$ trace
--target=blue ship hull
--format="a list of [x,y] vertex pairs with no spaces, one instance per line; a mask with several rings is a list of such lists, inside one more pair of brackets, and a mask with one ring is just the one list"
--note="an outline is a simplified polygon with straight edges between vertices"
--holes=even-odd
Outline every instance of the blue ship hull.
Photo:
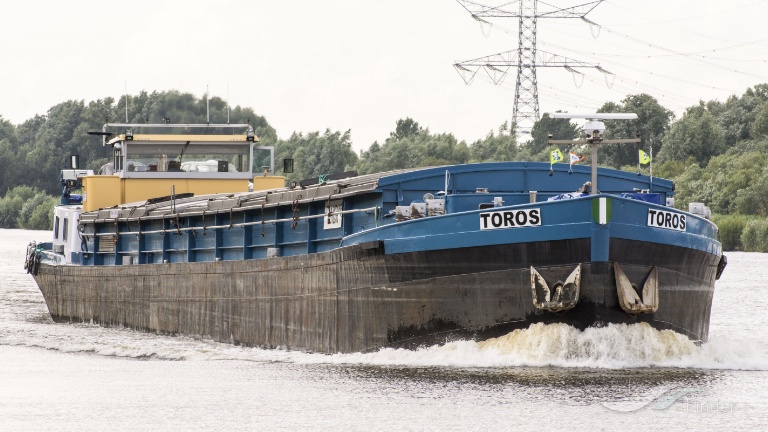
[[[563,200],[542,200],[576,188],[589,174],[582,168],[548,179],[549,165],[508,163],[445,167],[378,176],[370,181],[350,180],[346,192],[322,193],[321,186],[276,191],[253,204],[247,196],[222,198],[238,205],[209,212],[190,209],[186,212],[163,213],[156,208],[121,209],[112,221],[101,212],[83,218],[84,251],[79,255],[80,265],[58,265],[47,252],[33,271],[53,317],[60,321],[89,321],[163,333],[193,335],[250,346],[279,347],[329,353],[373,350],[387,346],[412,347],[468,337],[484,339],[538,322],[562,322],[581,328],[618,323],[646,322],[658,329],[671,329],[699,342],[707,340],[714,281],[722,267],[722,252],[715,226],[704,218],[668,207],[617,195],[650,180],[646,177],[606,170],[600,184],[604,193]],[[439,190],[446,192],[444,214],[397,221],[394,207]],[[331,223],[328,203],[337,200],[343,212],[338,226]],[[654,179],[662,197],[672,195],[672,183]],[[487,206],[495,195],[504,199],[501,206]]]

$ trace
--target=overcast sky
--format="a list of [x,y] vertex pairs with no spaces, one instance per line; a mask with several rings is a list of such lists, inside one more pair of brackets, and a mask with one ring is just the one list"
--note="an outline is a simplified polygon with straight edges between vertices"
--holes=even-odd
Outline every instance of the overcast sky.
[[[18,124],[65,100],[94,100],[127,92],[178,90],[201,97],[208,85],[211,94],[229,100],[230,104],[252,107],[285,138],[295,131],[351,130],[356,151],[387,138],[399,118],[411,117],[434,133],[449,132],[470,144],[512,118],[516,71],[511,70],[503,84],[495,87],[480,71],[471,85],[466,85],[451,64],[517,48],[517,19],[501,19],[484,28],[455,0],[297,0],[287,1],[243,0],[221,1],[29,1],[2,2],[0,89],[0,116]],[[607,101],[619,101],[629,94],[649,93],[678,115],[699,100],[724,100],[758,83],[768,83],[768,0],[697,1],[683,0],[610,0],[599,5],[586,17],[602,26],[598,29],[578,19],[539,19],[537,49],[599,65],[616,74],[610,88],[603,74],[588,68],[582,82],[562,68],[538,68],[538,81],[541,111],[593,111]],[[487,5],[501,5],[514,11],[518,4],[481,0]],[[573,5],[581,2],[549,0],[550,5]]]

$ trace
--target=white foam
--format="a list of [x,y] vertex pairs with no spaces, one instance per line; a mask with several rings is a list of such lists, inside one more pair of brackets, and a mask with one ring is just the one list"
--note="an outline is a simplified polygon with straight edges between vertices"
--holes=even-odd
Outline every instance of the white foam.
[[659,331],[643,323],[634,325],[612,324],[602,328],[591,328],[581,331],[564,324],[535,324],[526,329],[514,331],[504,336],[482,342],[459,341],[412,350],[400,349],[383,349],[376,352],[363,354],[359,353],[300,357],[295,361],[304,362],[322,362],[345,364],[469,367],[519,367],[524,366],[543,367],[548,366],[582,368],[605,368],[609,369],[655,367],[720,369],[768,370],[768,357],[755,342],[715,338],[699,347],[683,335],[667,330]]
[[69,353],[83,353],[124,358],[194,361],[236,360],[258,362],[283,362],[303,364],[350,364],[388,366],[486,368],[527,367],[601,368],[610,369],[656,367],[707,369],[768,370],[768,352],[758,341],[715,336],[707,343],[698,346],[682,335],[668,330],[659,331],[644,323],[634,325],[612,324],[602,328],[591,328],[581,331],[564,324],[535,324],[526,329],[514,331],[506,335],[484,341],[458,341],[411,350],[387,348],[371,353],[354,353],[329,355],[243,347],[186,337],[171,337],[120,329],[86,325],[40,324],[27,327],[23,339],[20,331],[3,332],[3,344],[37,347]]

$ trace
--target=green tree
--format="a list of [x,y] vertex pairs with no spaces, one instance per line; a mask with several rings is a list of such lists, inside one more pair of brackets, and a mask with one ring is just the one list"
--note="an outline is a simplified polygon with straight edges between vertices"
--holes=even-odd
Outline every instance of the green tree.
[[289,149],[293,152],[291,156],[294,160],[294,167],[295,171],[291,179],[301,179],[342,172],[351,169],[357,161],[357,156],[352,149],[351,136],[351,131],[341,132],[332,132],[328,129],[321,135],[318,131],[307,134],[297,133],[292,134],[287,143],[279,142],[277,146],[282,149],[280,155],[289,156],[285,151]]
[[498,161],[508,161],[515,160],[518,152],[516,135],[512,133],[507,122],[506,122],[499,127],[498,136],[491,130],[484,139],[476,141],[470,145],[471,161],[475,162]]
[[4,192],[17,183],[20,172],[19,158],[15,150],[15,146],[6,138],[0,139],[0,167],[4,167],[0,171],[0,191]]
[[752,137],[761,138],[768,137],[768,102],[764,102],[759,109],[758,109],[753,122],[750,129]]
[[733,202],[733,208],[737,214],[746,214],[768,216],[768,180],[765,176],[765,171],[763,171],[763,176],[758,177],[755,181],[745,188],[738,190]]
[[376,141],[366,150],[361,150],[356,168],[359,173],[367,174],[375,172],[375,165],[382,158],[381,156],[382,146]]
[[8,140],[10,142],[15,144],[16,139],[15,126],[9,121],[5,119],[0,114],[0,141],[4,140]]
[[695,157],[700,166],[705,166],[711,158],[722,153],[726,148],[724,134],[713,115],[708,110],[703,102],[696,106],[688,108],[682,118],[673,124],[669,132],[665,137],[662,150],[659,155],[659,159],[663,160],[686,159],[690,157]]
[[747,222],[741,236],[741,243],[745,251],[750,252],[768,252],[768,220],[762,219],[754,219]]
[[741,141],[748,140],[756,137],[754,126],[758,113],[768,100],[768,84],[759,84],[751,88],[747,89],[741,97],[734,95],[728,98],[725,103],[715,101],[711,101],[706,104],[707,109],[716,117],[717,121],[723,132],[726,145],[730,147]]
[[551,133],[552,139],[561,140],[573,140],[579,137],[579,126],[572,123],[570,119],[560,119],[550,118],[549,114],[545,113],[533,126],[531,132],[531,140],[527,141],[524,146],[530,155],[541,153],[549,148],[548,140]]
[[20,211],[25,201],[17,197],[15,198],[6,196],[0,200],[0,228],[16,228],[16,222]]
[[428,130],[425,131],[416,136],[412,136],[412,140],[416,149],[415,156],[414,166],[435,166],[455,164],[463,164],[469,162],[471,154],[470,149],[464,141],[459,142],[452,134],[430,134]]
[[48,196],[43,193],[39,193],[30,199],[26,200],[22,206],[16,221],[16,226],[25,229],[29,229],[33,213],[37,207],[44,204],[49,198]]
[[[0,228],[14,228],[23,227],[30,215],[35,206],[27,203],[37,200],[42,201],[43,198],[37,198],[46,196],[37,189],[29,186],[18,186],[8,191],[0,201]],[[24,214],[25,206],[28,213]]]
[[620,104],[609,102],[600,107],[599,112],[614,113],[634,113],[638,115],[636,120],[608,120],[604,121],[606,128],[605,137],[618,139],[635,138],[639,133],[642,140],[640,144],[605,144],[600,147],[600,164],[617,168],[627,165],[636,166],[638,162],[638,148],[643,149],[647,152],[653,151],[653,155],[658,155],[662,149],[664,137],[670,129],[670,124],[674,117],[673,113],[659,104],[655,98],[647,94],[640,94],[636,95],[630,95],[623,99]]
[[743,250],[743,246],[741,243],[741,236],[747,223],[751,219],[747,216],[741,215],[718,215],[714,214],[712,220],[718,227],[718,239],[721,243],[724,251],[734,251]]
[[383,144],[374,143],[367,151],[362,151],[357,165],[358,172],[366,174],[407,168],[467,163],[470,159],[471,153],[470,149],[464,141],[459,142],[452,134],[431,134],[429,130],[419,127],[417,122],[409,118],[397,121],[395,130]]
[[396,122],[396,130],[390,133],[390,139],[396,140],[400,140],[416,135],[422,131],[418,123],[409,117],[405,119],[401,119]]
[[48,196],[37,205],[32,211],[24,228],[32,230],[52,230],[53,221],[54,207],[59,204],[60,200],[59,198]]
[[38,132],[47,119],[44,115],[35,115],[34,117],[17,126],[15,130],[16,140],[18,144],[23,146],[32,145],[36,142]]
[[85,109],[84,101],[68,101],[56,105],[48,111],[45,122],[41,126],[29,151],[25,155],[27,166],[34,168],[22,174],[22,183],[31,185],[50,194],[55,194],[59,187],[58,182],[60,170],[67,168],[70,154],[77,154],[80,147],[86,136],[74,133],[80,123],[82,114]]
[[765,179],[768,174],[768,160],[764,157],[765,151],[759,148],[763,147],[768,148],[768,139],[762,146],[758,143],[742,146],[738,145],[724,154],[713,157],[705,167],[700,167],[697,160],[690,158],[686,166],[681,169],[682,164],[678,161],[666,161],[661,164],[665,172],[669,163],[672,169],[681,172],[674,177],[676,185],[676,204],[678,208],[687,209],[688,202],[705,202],[712,208],[713,212],[721,214],[732,214],[737,213],[763,215],[768,215],[768,183]]

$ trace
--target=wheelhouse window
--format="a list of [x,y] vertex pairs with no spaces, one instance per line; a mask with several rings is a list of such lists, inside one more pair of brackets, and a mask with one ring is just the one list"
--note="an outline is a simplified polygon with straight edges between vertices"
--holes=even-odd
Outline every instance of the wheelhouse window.
[[246,142],[228,143],[167,143],[147,145],[139,144],[135,141],[128,146],[124,170],[130,172],[235,172],[246,173],[251,171],[251,152],[250,143]]
[[62,231],[63,236],[63,240],[65,240],[66,242],[68,235],[68,218],[64,218],[63,227],[63,233]]
[[56,216],[54,222],[54,239],[59,239],[59,228],[60,220],[59,216]]

